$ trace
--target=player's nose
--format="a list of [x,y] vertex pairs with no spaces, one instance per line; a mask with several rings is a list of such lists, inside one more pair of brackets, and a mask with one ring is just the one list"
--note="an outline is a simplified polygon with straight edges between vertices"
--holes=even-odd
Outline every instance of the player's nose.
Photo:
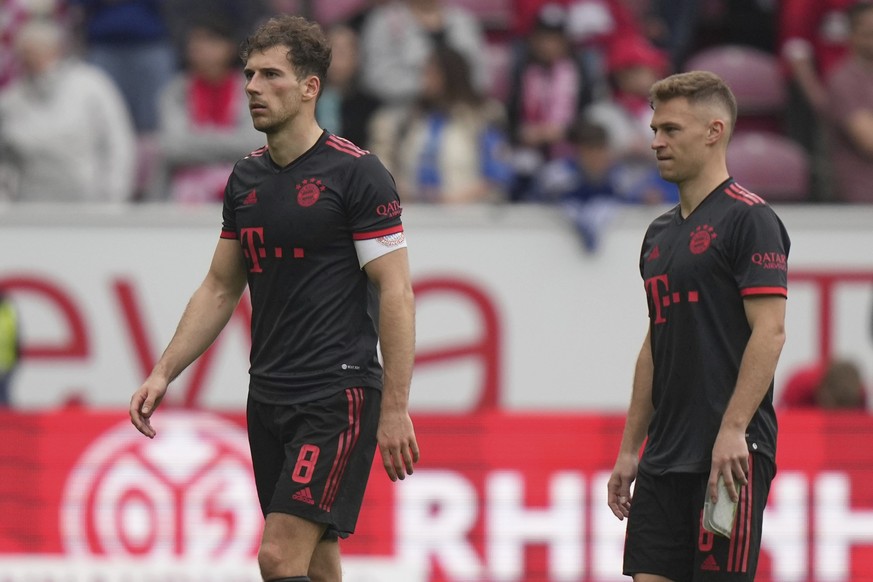
[[247,79],[245,85],[245,90],[248,95],[255,95],[260,93],[260,83],[256,79],[257,75],[253,75],[253,76]]

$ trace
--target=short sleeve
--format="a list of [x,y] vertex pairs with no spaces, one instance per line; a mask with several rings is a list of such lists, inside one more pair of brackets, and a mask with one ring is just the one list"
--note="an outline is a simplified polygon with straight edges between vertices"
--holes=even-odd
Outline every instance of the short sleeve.
[[356,159],[349,171],[346,191],[347,195],[346,202],[349,224],[355,240],[362,240],[384,236],[402,231],[401,215],[402,210],[394,181],[391,175],[375,155],[369,154]]
[[743,297],[758,295],[779,295],[787,297],[787,273],[790,242],[786,229],[778,217],[768,205],[761,204],[746,208],[737,221],[737,227],[734,233],[732,246],[733,254],[732,261],[734,277]]
[[226,184],[223,198],[222,223],[220,238],[225,239],[238,239],[236,224],[236,220],[230,184],[232,179],[232,173]]

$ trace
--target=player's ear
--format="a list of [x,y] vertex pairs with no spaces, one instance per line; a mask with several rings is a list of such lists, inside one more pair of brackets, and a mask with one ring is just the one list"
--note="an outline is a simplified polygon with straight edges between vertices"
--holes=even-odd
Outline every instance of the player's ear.
[[719,118],[715,118],[710,121],[707,129],[706,140],[708,144],[713,144],[727,137],[727,125],[725,121]]
[[311,75],[305,79],[303,86],[303,96],[304,100],[315,99],[317,98],[321,87],[321,79],[315,75]]

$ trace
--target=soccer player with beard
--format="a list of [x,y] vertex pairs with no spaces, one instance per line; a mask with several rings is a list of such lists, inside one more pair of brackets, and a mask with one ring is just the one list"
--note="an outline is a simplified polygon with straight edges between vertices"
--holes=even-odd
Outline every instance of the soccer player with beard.
[[[386,472],[393,481],[411,474],[420,454],[407,406],[414,356],[414,305],[400,205],[393,180],[377,158],[348,141],[319,128],[314,109],[330,62],[330,47],[319,26],[299,17],[283,16],[266,22],[244,44],[246,91],[255,128],[266,134],[267,145],[237,162],[225,188],[222,231],[207,276],[188,303],[173,339],[145,382],[131,397],[130,414],[134,426],[148,437],[156,436],[150,420],[172,380],[208,348],[229,319],[247,284],[252,300],[252,345],[247,419],[255,477],[265,523],[258,559],[264,581],[341,581],[339,538],[353,533],[377,443]],[[377,357],[377,338],[380,342],[384,370]]]

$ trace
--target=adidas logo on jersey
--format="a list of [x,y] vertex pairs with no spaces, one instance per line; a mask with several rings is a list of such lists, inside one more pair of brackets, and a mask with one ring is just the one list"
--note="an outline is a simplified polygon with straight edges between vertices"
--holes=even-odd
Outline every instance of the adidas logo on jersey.
[[311,491],[309,487],[306,487],[292,494],[292,499],[295,500],[312,505],[314,505],[314,500],[312,496]]
[[709,555],[702,563],[700,569],[702,571],[720,571],[720,568],[716,560],[713,555]]
[[256,190],[253,189],[242,202],[243,205],[249,205],[256,204],[258,201],[257,197]]

